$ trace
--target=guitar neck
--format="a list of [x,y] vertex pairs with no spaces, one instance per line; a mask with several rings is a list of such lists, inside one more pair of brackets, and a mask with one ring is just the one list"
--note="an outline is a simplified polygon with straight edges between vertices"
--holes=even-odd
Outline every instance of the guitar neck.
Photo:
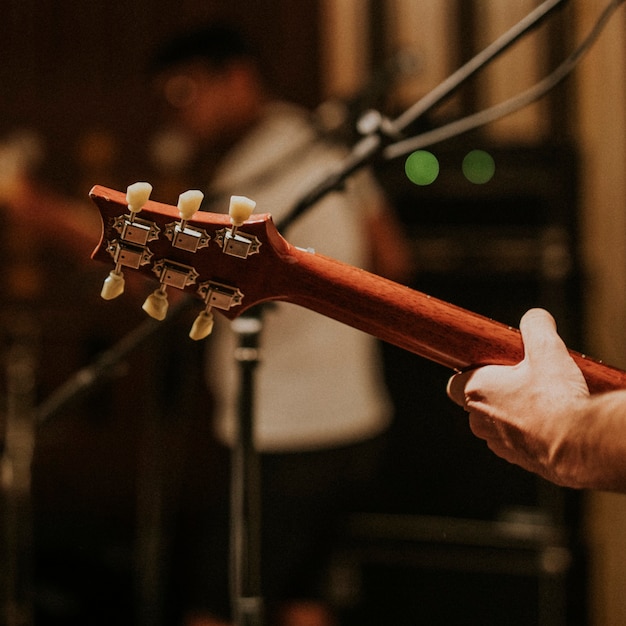
[[[282,282],[289,285],[289,296],[281,299],[303,306],[454,370],[461,370],[488,364],[512,365],[523,359],[523,344],[518,330],[370,273],[323,256],[292,248],[291,253],[296,262],[284,265],[286,274]],[[626,373],[578,353],[570,351],[583,373],[593,393],[626,387]]]
[[[144,200],[139,221],[129,214],[128,199],[120,192],[96,185],[89,194],[99,207],[103,220],[102,238],[92,257],[106,261],[115,258],[118,266],[113,274],[126,265],[154,278],[155,274],[177,287],[198,295],[198,283],[202,282],[210,295],[212,288],[235,290],[243,296],[242,306],[222,306],[222,312],[231,319],[255,304],[271,300],[280,300],[300,305],[457,371],[489,364],[513,365],[523,359],[523,344],[518,330],[351,266],[292,246],[274,228],[269,214],[253,215],[242,226],[248,247],[243,254],[240,241],[235,252],[225,250],[223,243],[215,245],[230,224],[228,216],[209,213],[197,213],[192,222],[196,237],[189,236],[180,244],[174,245],[171,240],[176,230],[173,226],[180,217],[176,207]],[[592,393],[626,388],[626,372],[572,351],[571,355],[583,372]],[[191,249],[191,239],[199,250]]]

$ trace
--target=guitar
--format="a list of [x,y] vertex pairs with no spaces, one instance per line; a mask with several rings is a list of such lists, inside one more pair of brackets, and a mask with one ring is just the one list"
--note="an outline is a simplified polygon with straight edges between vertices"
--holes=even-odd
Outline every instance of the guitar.
[[[204,307],[189,336],[198,340],[211,332],[212,309],[217,309],[229,319],[234,319],[254,305],[277,300],[299,305],[358,329],[387,342],[457,371],[489,364],[513,365],[523,359],[523,346],[519,330],[365,271],[290,244],[277,232],[270,214],[251,214],[253,203],[245,198],[232,197],[230,215],[197,211],[202,198],[200,191],[183,193],[177,207],[149,200],[150,185],[137,183],[125,193],[100,186],[94,186],[89,195],[99,209],[103,222],[102,237],[92,255],[93,259],[115,264],[101,293],[106,300],[115,297],[123,291],[123,270],[130,268],[159,281],[159,286],[144,304],[144,309],[155,318],[163,319],[166,313],[168,288],[181,289],[199,299]],[[626,372],[571,350],[571,355],[583,372],[592,393],[626,388]]]

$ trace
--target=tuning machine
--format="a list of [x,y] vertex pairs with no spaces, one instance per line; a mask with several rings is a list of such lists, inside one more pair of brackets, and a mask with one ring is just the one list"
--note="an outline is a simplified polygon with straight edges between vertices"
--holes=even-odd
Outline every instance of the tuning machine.
[[161,259],[153,265],[153,271],[159,279],[160,287],[147,297],[142,307],[145,312],[152,317],[158,320],[163,320],[166,316],[169,304],[168,303],[166,287],[170,286],[183,290],[187,287],[195,283],[199,275],[194,267],[166,259]]
[[225,228],[220,230],[215,233],[215,239],[220,246],[225,254],[246,259],[249,255],[257,253],[261,244],[257,237],[240,231],[239,229],[250,216],[256,207],[256,202],[244,196],[231,196],[229,208],[229,213],[231,224],[231,228]]
[[121,216],[115,219],[113,226],[120,234],[120,239],[110,242],[107,248],[114,260],[115,267],[105,280],[101,292],[101,298],[108,300],[113,299],[124,293],[125,281],[121,268],[125,266],[137,269],[139,266],[149,263],[152,257],[152,252],[145,246],[148,242],[158,237],[159,228],[151,222],[136,219],[136,216],[147,202],[152,191],[152,186],[146,182],[138,182],[131,185],[127,188],[126,200],[128,204],[129,214]]
[[[155,263],[152,269],[159,279],[160,287],[148,296],[142,307],[144,311],[157,320],[163,320],[166,316],[169,305],[167,297],[166,286],[172,286],[182,290],[197,281],[198,273],[193,266],[187,265],[167,259],[162,259]],[[190,190],[180,194],[177,206],[181,220],[167,224],[165,228],[165,234],[171,241],[174,248],[180,249],[190,252],[196,252],[199,248],[206,247],[210,239],[209,235],[204,230],[188,226],[188,222],[198,210],[203,199],[203,193],[198,190]]]
[[180,222],[173,222],[167,225],[165,229],[165,234],[172,242],[172,246],[176,248],[191,252],[195,252],[199,249],[207,246],[211,238],[206,231],[199,228],[188,226],[188,222],[199,209],[204,196],[202,192],[198,190],[189,190],[180,194],[177,207],[181,218]]
[[213,317],[212,308],[217,308],[223,310],[227,310],[242,303],[243,295],[239,289],[231,286],[213,281],[209,281],[199,285],[197,292],[205,303],[206,307],[198,316],[194,322],[189,335],[191,339],[196,340],[203,339],[212,333],[213,323]]

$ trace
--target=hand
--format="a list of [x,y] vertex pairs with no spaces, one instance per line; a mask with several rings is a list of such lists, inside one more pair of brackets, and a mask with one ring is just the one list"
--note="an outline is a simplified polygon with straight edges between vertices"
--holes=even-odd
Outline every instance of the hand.
[[448,383],[448,396],[468,412],[470,428],[477,437],[484,439],[491,450],[501,457],[558,484],[576,487],[585,486],[584,466],[586,431],[588,427],[584,415],[589,399],[589,392],[582,373],[570,356],[565,345],[557,333],[554,319],[545,310],[533,309],[526,313],[519,324],[525,349],[524,359],[516,366],[487,366],[453,376]]

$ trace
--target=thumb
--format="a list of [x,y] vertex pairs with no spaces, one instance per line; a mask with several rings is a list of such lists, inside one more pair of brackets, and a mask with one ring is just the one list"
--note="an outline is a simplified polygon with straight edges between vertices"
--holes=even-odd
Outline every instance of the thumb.
[[546,311],[542,309],[531,309],[521,318],[520,327],[525,351],[524,364],[528,365],[538,380],[551,380],[557,378],[567,379],[572,389],[588,395],[588,388],[584,376],[570,354],[566,345],[557,332],[554,318]]
[[568,354],[567,348],[557,332],[556,323],[552,315],[545,310],[537,307],[526,312],[520,320],[520,330],[524,344],[525,360],[530,362],[542,360],[548,355]]
[[[530,362],[534,355],[543,353],[546,337],[552,339],[556,337],[557,341],[561,341],[556,332],[556,325],[553,317],[545,310],[536,308],[528,311],[522,318],[520,322],[520,329],[524,345],[525,361]],[[471,388],[475,388],[477,374],[479,382],[482,378],[479,374],[485,367],[466,371],[453,375],[448,381],[446,391],[449,398],[458,405],[465,406],[467,399],[467,384],[474,383]],[[488,377],[493,377],[493,370],[507,366],[486,366]],[[499,380],[503,374],[499,371]]]

